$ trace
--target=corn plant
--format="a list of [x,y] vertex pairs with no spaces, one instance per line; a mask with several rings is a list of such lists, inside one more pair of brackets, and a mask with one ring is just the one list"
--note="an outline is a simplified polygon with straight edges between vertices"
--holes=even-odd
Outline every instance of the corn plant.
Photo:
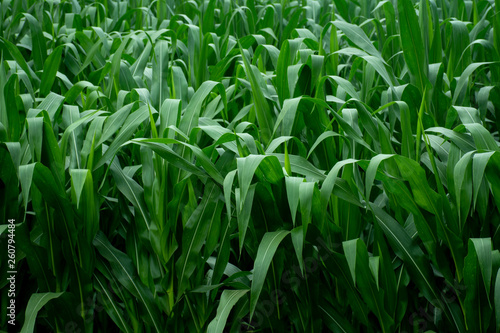
[[[325,332],[500,332],[500,63],[500,0],[280,0],[120,0],[76,1],[5,0],[0,3],[0,224],[1,328],[25,332]],[[16,327],[10,327],[7,243],[10,219],[15,220],[16,268]]]

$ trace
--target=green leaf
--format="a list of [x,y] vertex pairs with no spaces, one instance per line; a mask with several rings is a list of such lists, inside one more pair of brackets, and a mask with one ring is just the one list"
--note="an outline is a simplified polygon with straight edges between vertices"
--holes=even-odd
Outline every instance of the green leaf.
[[470,133],[471,133],[477,148],[478,149],[490,150],[495,151],[500,151],[497,143],[491,134],[482,125],[475,123],[464,124],[465,126]]
[[308,226],[312,221],[312,213],[313,199],[314,193],[316,186],[316,182],[304,182],[300,184],[299,188],[300,206],[302,221],[303,230],[304,240],[306,235]]
[[262,89],[262,80],[260,76],[261,75],[257,68],[249,63],[245,54],[245,52],[240,43],[239,47],[241,51],[242,57],[244,64],[246,73],[250,80],[254,105],[260,130],[262,134],[262,139],[264,144],[268,144],[271,139],[272,131],[272,116],[270,108],[268,102],[264,96]]
[[111,173],[115,181],[116,185],[118,189],[133,205],[135,209],[135,216],[137,220],[145,224],[147,230],[149,231],[151,228],[149,213],[146,205],[144,201],[144,189],[135,181],[130,177],[125,174],[122,169],[116,161],[112,162],[110,167]]
[[371,159],[367,169],[366,172],[365,184],[366,192],[366,197],[369,201],[371,191],[374,181],[376,177],[376,174],[380,164],[381,163],[385,160],[395,155],[385,154],[379,154]]
[[495,313],[496,325],[496,331],[498,332],[500,329],[500,267],[497,272],[495,281],[494,298]]
[[240,298],[246,294],[249,290],[224,290],[222,293],[216,316],[210,323],[207,328],[207,332],[212,333],[222,333],[225,327],[229,314],[231,310]]
[[34,71],[28,66],[23,56],[16,46],[6,39],[0,36],[0,41],[3,48],[7,50],[17,63],[24,71],[29,78],[31,80],[37,82],[41,81],[40,80],[36,75]]
[[47,56],[46,42],[41,27],[41,23],[34,17],[30,14],[24,12],[24,15],[28,22],[31,30],[32,50],[35,67],[38,70],[42,70],[44,67],[44,63]]
[[96,289],[101,292],[103,302],[106,308],[106,310],[110,316],[120,329],[127,333],[131,331],[129,325],[124,317],[121,309],[119,304],[113,299],[111,290],[106,286],[104,278],[99,276],[95,273],[94,277],[97,284]]
[[226,102],[227,104],[224,86],[220,83],[212,81],[205,81],[197,90],[193,96],[185,110],[180,122],[179,126],[180,130],[189,135],[194,127],[198,126],[198,120],[202,113],[202,105],[205,100],[210,93],[216,88],[217,88],[224,104],[224,107],[227,108]]
[[[149,118],[149,111],[148,106],[143,106],[132,113],[126,118],[125,122],[109,147],[99,160],[96,163],[93,170],[96,170],[104,164],[109,162],[110,160],[116,153],[120,148],[122,144],[129,140],[134,133],[137,129],[140,124]],[[106,127],[105,125],[103,136],[104,138],[104,133],[106,133]]]
[[324,317],[323,317],[326,323],[330,329],[334,332],[344,333],[348,333],[355,332],[354,328],[352,326],[346,318],[332,307],[328,306],[329,307],[318,305],[319,310],[321,311]]
[[399,16],[400,35],[404,58],[405,60],[412,78],[412,81],[419,89],[423,93],[428,81],[427,77],[428,67],[427,69],[428,63],[426,60],[425,50],[421,34],[414,28],[418,26],[418,20],[411,0],[397,0]]
[[356,163],[359,160],[351,159],[346,160],[337,162],[328,175],[324,181],[320,191],[321,193],[321,200],[323,208],[325,210],[329,200],[336,182],[337,180],[340,169],[347,165]]
[[304,231],[303,226],[300,226],[293,229],[292,228],[291,235],[292,241],[295,251],[299,264],[300,269],[303,276],[305,273],[304,266],[303,251],[305,235],[303,229]]
[[475,153],[473,157],[473,163],[472,170],[473,174],[472,179],[474,190],[473,194],[474,200],[473,207],[476,207],[476,203],[478,198],[478,194],[482,183],[485,178],[485,170],[490,158],[495,152],[487,152],[483,153]]
[[76,198],[77,209],[79,207],[81,195],[86,181],[89,174],[89,170],[85,169],[71,169],[70,172],[72,187],[74,191]]
[[396,253],[405,262],[413,282],[417,285],[425,298],[435,306],[443,310],[450,321],[454,323],[458,332],[466,332],[463,323],[451,318],[451,314],[449,308],[449,304],[442,302],[436,287],[432,272],[431,268],[422,251],[417,245],[413,243],[411,239],[401,225],[383,210],[375,205],[370,204],[370,208],[373,212],[376,218],[377,222],[381,227],[389,242]]
[[171,43],[170,43],[165,40],[159,40],[156,44],[154,50],[153,73],[153,83],[151,89],[151,95],[153,102],[153,106],[158,110],[165,100],[170,97],[170,94],[168,84],[169,54],[170,56],[169,48],[171,47]]
[[58,72],[61,61],[61,57],[63,49],[63,45],[61,45],[54,49],[45,62],[43,66],[43,70],[41,80],[40,90],[40,94],[46,96],[50,92],[56,77],[57,72]]
[[257,169],[266,156],[260,155],[248,155],[250,156],[237,158],[238,179],[241,190],[241,200],[240,204],[237,208],[241,211],[243,207],[243,203],[245,202],[249,187],[252,180]]
[[260,243],[254,265],[254,273],[251,287],[250,310],[250,321],[255,311],[260,294],[261,294],[265,279],[272,259],[280,243],[291,231],[280,230],[282,231],[267,232]]
[[54,293],[48,292],[46,293],[38,293],[32,294],[30,298],[26,307],[25,316],[25,321],[21,330],[21,333],[25,333],[34,332],[35,322],[39,311],[51,300],[59,297],[65,292]]
[[33,175],[35,164],[36,163],[30,163],[32,164],[23,165],[19,166],[19,177],[21,185],[23,199],[25,211],[27,210],[27,207],[29,198],[30,190],[32,185]]
[[304,180],[303,178],[295,177],[286,177],[285,180],[287,195],[288,202],[292,218],[293,224],[295,226],[297,208],[298,208],[299,201],[300,185]]
[[473,245],[477,258],[479,265],[480,270],[486,292],[489,296],[491,283],[492,273],[492,244],[490,238],[471,238],[470,241]]
[[380,57],[380,52],[376,49],[363,30],[359,26],[349,23],[338,20],[332,22],[338,29],[342,30],[347,37],[362,50],[373,56]]
[[454,169],[455,191],[456,198],[457,202],[457,208],[460,221],[459,222],[461,227],[464,223],[467,217],[472,200],[472,185],[471,172],[472,152],[468,152],[459,160]]
[[179,283],[178,294],[179,298],[188,287],[188,280],[195,270],[197,266],[197,262],[200,258],[200,252],[202,247],[206,240],[208,231],[212,221],[215,217],[214,212],[218,197],[220,193],[220,189],[213,183],[206,187],[202,202],[200,204],[191,215],[183,228],[182,245],[182,251],[181,255],[175,264],[176,266]]
[[462,90],[464,89],[466,84],[467,84],[469,77],[476,69],[483,65],[491,64],[491,62],[484,62],[480,63],[473,63],[467,66],[467,67],[463,73],[461,74],[456,86],[453,96],[452,103],[454,106],[460,95],[461,94],[463,94]]
[[133,295],[137,298],[139,302],[146,310],[147,315],[146,320],[152,323],[156,331],[161,331],[161,327],[163,327],[160,313],[154,301],[153,295],[149,289],[141,283],[134,268],[133,263],[127,255],[113,247],[104,234],[99,230],[93,242],[100,254],[110,263],[112,271],[117,280]]

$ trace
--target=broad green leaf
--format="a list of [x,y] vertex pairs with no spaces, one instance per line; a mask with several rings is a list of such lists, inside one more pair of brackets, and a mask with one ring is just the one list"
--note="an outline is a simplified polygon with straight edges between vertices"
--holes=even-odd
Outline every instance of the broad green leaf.
[[338,312],[332,307],[326,307],[318,305],[319,310],[323,313],[325,322],[333,332],[338,332],[345,333],[356,332],[352,326],[346,318]]
[[24,58],[21,53],[16,46],[6,39],[0,36],[0,42],[1,42],[4,49],[6,49],[15,60],[19,66],[23,69],[28,76],[30,80],[35,80],[33,81],[38,82],[40,81],[33,70],[27,64]]
[[214,333],[222,333],[226,324],[229,314],[231,310],[239,299],[245,295],[249,290],[224,290],[222,293],[216,316],[210,323],[207,328],[207,332]]
[[180,130],[189,135],[192,129],[198,125],[198,120],[202,112],[201,111],[202,105],[205,100],[210,93],[216,88],[218,89],[219,93],[222,97],[223,104],[225,108],[227,103],[226,99],[224,86],[220,83],[212,81],[205,81],[198,89],[193,96],[185,110],[180,122],[179,126]]
[[453,96],[452,104],[455,104],[463,90],[468,81],[470,75],[478,68],[483,65],[491,64],[491,62],[483,62],[481,63],[473,63],[468,66],[461,75],[457,83]]
[[163,326],[160,313],[154,301],[153,295],[149,289],[141,283],[138,278],[132,262],[126,254],[114,248],[102,232],[98,232],[93,242],[100,254],[110,263],[112,271],[117,280],[133,295],[137,298],[140,304],[146,309],[147,317],[147,321],[152,323],[156,331],[160,331]]
[[46,97],[45,97],[43,101],[38,105],[38,109],[47,111],[48,114],[52,122],[53,121],[54,121],[56,115],[62,107],[64,99],[64,97],[53,92],[52,92]]
[[471,238],[472,243],[476,252],[477,258],[479,265],[485,289],[487,294],[489,294],[490,290],[492,274],[492,246],[491,239],[487,238]]
[[291,235],[292,241],[302,275],[305,273],[304,266],[303,251],[305,235],[303,230],[304,230],[303,226],[299,226],[293,229],[292,228]]
[[476,149],[474,145],[473,141],[471,137],[465,134],[441,127],[434,127],[426,129],[427,132],[431,132],[440,133],[446,136],[464,152],[468,152]]
[[349,159],[337,162],[329,173],[324,181],[320,191],[321,193],[321,200],[323,208],[326,209],[329,200],[337,179],[340,169],[347,165],[356,163],[358,161],[354,159]]
[[165,40],[159,40],[156,44],[154,48],[153,76],[153,83],[151,89],[151,94],[153,102],[153,106],[159,109],[164,102],[164,100],[170,96],[168,84],[168,76],[169,54],[170,56],[169,48],[171,47],[171,43],[170,43]]
[[366,197],[369,201],[372,186],[376,176],[377,171],[381,162],[393,156],[394,155],[384,154],[379,154],[371,159],[367,169],[366,172],[365,186],[366,188]]
[[375,56],[380,57],[380,53],[374,46],[365,33],[359,26],[347,22],[339,21],[333,21],[333,23],[338,29],[342,30],[347,37],[362,50],[363,50],[369,54]]
[[265,157],[266,156],[260,155],[250,155],[246,157],[238,158],[237,159],[238,179],[241,190],[241,199],[240,206],[236,208],[241,211],[247,195],[250,184],[258,167]]
[[52,87],[56,77],[61,61],[61,57],[63,49],[62,45],[54,49],[45,62],[44,62],[42,75],[41,80],[40,93],[43,95],[47,95],[50,91]]
[[270,141],[272,133],[271,131],[272,127],[272,116],[270,108],[262,90],[262,86],[259,82],[258,78],[260,78],[260,73],[255,66],[251,65],[248,61],[245,51],[240,44],[240,49],[241,51],[246,73],[250,80],[255,109],[264,144],[266,144]]
[[491,304],[488,296],[488,306],[482,299],[483,290],[481,284],[486,288],[490,287],[492,269],[491,264],[491,243],[489,239],[469,239],[469,253],[465,259],[464,274],[464,281],[467,291],[464,303],[464,308],[465,316],[468,327],[477,331],[481,331],[488,328],[488,321],[491,311]]
[[133,107],[133,104],[127,104],[118,110],[108,117],[107,116],[106,121],[102,130],[102,135],[99,141],[97,142],[96,147],[106,141],[114,135],[127,119]]
[[248,226],[250,220],[253,203],[256,186],[256,184],[252,184],[248,189],[246,197],[243,202],[240,188],[237,188],[235,192],[236,206],[237,210],[236,212],[238,223],[239,245],[239,253],[241,254],[243,248]]
[[265,279],[272,259],[281,241],[291,232],[282,230],[281,231],[267,232],[260,243],[254,265],[254,273],[251,286],[250,307],[250,318],[252,318],[255,311],[260,294],[261,294]]
[[79,207],[81,195],[88,175],[89,175],[89,170],[85,169],[71,169],[70,171],[72,186],[72,190],[73,188],[76,198],[77,209]]
[[302,224],[304,237],[304,240],[306,235],[308,226],[312,221],[312,213],[313,199],[316,183],[314,182],[304,182],[300,184],[299,189],[300,207],[302,220]]
[[476,123],[465,124],[465,126],[470,133],[471,133],[477,148],[478,149],[497,151],[499,150],[498,143],[494,139],[492,135],[481,125]]
[[472,169],[473,175],[472,180],[474,188],[474,200],[473,207],[475,207],[477,201],[479,190],[483,180],[485,179],[485,172],[486,166],[494,152],[486,152],[484,153],[478,153],[474,154],[473,159],[473,164]]
[[305,179],[298,177],[285,177],[285,181],[287,192],[287,197],[292,219],[294,227],[295,225],[297,208],[299,203],[300,185]]
[[39,311],[51,300],[59,297],[64,293],[62,292],[56,293],[49,292],[45,293],[38,293],[32,294],[27,304],[26,309],[25,321],[21,330],[22,333],[34,332],[35,322]]
[[213,219],[215,219],[214,210],[221,190],[213,183],[206,187],[204,196],[202,201],[190,217],[183,229],[182,248],[182,253],[176,264],[178,279],[179,280],[178,297],[180,297],[188,287],[188,280],[193,273],[197,266],[197,262],[200,258],[200,250],[206,240],[208,230]]
[[496,274],[494,296],[495,315],[496,329],[497,332],[500,328],[500,267]]
[[94,275],[96,281],[100,290],[102,294],[102,299],[106,308],[106,310],[110,316],[120,329],[126,332],[131,332],[129,326],[124,317],[121,309],[117,302],[113,298],[112,293],[104,281],[103,277],[99,277],[96,275]]
[[[197,158],[198,162],[213,179],[220,184],[223,184],[223,179],[216,167],[200,148],[189,144],[172,139],[164,139],[161,138],[157,139],[136,139],[129,142],[152,148],[151,149],[156,152],[161,156],[165,158],[172,163],[171,158],[177,154],[172,151],[168,146],[163,146],[160,144],[179,144],[190,149],[194,153]],[[197,169],[193,164],[192,168]]]
[[471,172],[472,152],[467,153],[459,160],[454,169],[455,189],[456,194],[457,206],[460,222],[460,226],[464,225],[465,221],[467,217],[472,200],[472,181]]
[[398,0],[397,2],[399,15],[399,22],[401,43],[403,50],[403,54],[410,73],[412,77],[412,81],[419,89],[423,94],[423,92],[428,81],[427,77],[428,67],[427,69],[428,63],[426,60],[425,50],[421,34],[414,28],[418,26],[417,16],[411,0]]
[[[100,159],[96,163],[93,170],[96,170],[104,164],[109,162],[120,148],[122,144],[129,140],[134,133],[137,129],[140,124],[149,118],[148,106],[143,106],[132,113],[126,118],[125,122],[109,147]],[[106,129],[105,127],[104,131],[105,133]]]
[[27,209],[30,191],[32,185],[33,175],[35,164],[36,163],[30,163],[32,164],[23,165],[19,166],[19,177],[21,185],[23,201],[25,210]]
[[449,320],[453,322],[458,332],[465,332],[465,328],[463,327],[463,323],[452,320],[448,304],[442,302],[437,290],[434,279],[431,278],[432,274],[430,265],[425,259],[424,254],[418,246],[413,243],[411,239],[398,222],[380,208],[375,205],[369,205],[389,242],[398,256],[405,261],[413,281],[419,288],[427,300],[444,311]]
[[134,180],[130,177],[125,174],[122,169],[117,162],[118,161],[113,161],[110,166],[111,173],[115,180],[118,190],[132,203],[136,210],[135,215],[136,219],[144,223],[148,231],[150,230],[151,226],[150,222],[149,213],[146,207],[144,200],[144,189]]

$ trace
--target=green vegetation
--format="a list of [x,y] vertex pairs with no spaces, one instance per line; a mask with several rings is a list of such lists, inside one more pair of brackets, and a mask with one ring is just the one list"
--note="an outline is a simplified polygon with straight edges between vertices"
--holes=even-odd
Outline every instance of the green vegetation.
[[1,328],[7,330],[8,281],[7,248],[8,219],[15,219],[17,331],[28,332],[224,332],[249,331],[282,332],[500,332],[500,0],[491,0],[297,0],[191,0],[71,1],[5,0],[0,2],[0,246]]

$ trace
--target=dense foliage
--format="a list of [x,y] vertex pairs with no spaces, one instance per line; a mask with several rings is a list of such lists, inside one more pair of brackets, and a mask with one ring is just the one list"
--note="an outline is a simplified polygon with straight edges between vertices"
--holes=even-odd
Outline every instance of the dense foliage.
[[263,331],[286,332],[500,332],[500,63],[500,0],[333,0],[189,0],[74,1],[5,0],[0,2],[0,139],[1,327],[7,330],[7,221],[15,218],[17,331],[30,332],[184,332]]

